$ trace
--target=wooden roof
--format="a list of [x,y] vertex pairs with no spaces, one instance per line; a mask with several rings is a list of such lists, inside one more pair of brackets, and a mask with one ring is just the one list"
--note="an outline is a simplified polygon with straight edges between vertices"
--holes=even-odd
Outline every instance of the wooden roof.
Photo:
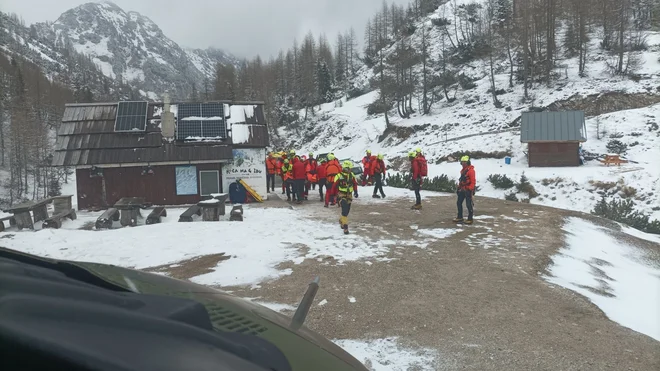
[[[114,127],[118,103],[91,103],[89,104],[67,104],[61,124],[57,131],[55,150],[52,162],[52,166],[86,166],[93,165],[173,162],[222,161],[232,159],[232,139],[219,142],[192,142],[170,141],[162,137],[159,114],[153,115],[161,109],[164,103],[149,103],[146,131],[136,132],[115,132]],[[248,138],[235,147],[265,147],[269,144],[267,127],[265,123],[262,102],[236,102],[236,105],[249,105],[254,107],[254,115],[246,115],[246,119],[233,125],[236,127],[248,126]]]

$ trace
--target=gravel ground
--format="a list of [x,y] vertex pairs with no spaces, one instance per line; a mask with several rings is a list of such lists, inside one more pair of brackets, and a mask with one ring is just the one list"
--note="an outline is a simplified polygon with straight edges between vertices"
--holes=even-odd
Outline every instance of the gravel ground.
[[[261,297],[264,301],[297,305],[311,279],[317,275],[321,277],[321,285],[314,304],[326,300],[326,304],[312,307],[305,325],[332,339],[371,339],[396,336],[413,346],[437,349],[440,357],[434,369],[443,370],[660,370],[660,342],[612,322],[589,300],[569,290],[548,284],[540,276],[551,261],[549,257],[563,244],[562,219],[569,215],[587,216],[545,207],[478,197],[475,204],[477,218],[473,226],[457,227],[450,221],[455,215],[455,197],[425,198],[422,211],[409,211],[410,203],[404,199],[356,200],[350,215],[352,232],[376,238],[419,240],[421,245],[391,249],[387,262],[375,260],[336,264],[333,259],[307,260],[301,264],[283,263],[280,268],[293,268],[292,274],[271,282],[263,282],[260,288],[222,287],[242,297]],[[335,208],[323,209],[319,203],[311,202],[294,209],[336,223],[339,213]],[[421,248],[424,238],[418,231],[429,228],[460,228],[457,233]],[[261,207],[290,207],[285,201],[272,200]],[[658,245],[646,244],[647,249],[658,251]]]

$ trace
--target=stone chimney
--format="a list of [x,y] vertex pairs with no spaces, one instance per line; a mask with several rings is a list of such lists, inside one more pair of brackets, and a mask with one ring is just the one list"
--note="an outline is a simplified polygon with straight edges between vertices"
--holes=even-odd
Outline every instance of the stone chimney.
[[166,92],[164,95],[164,105],[163,110],[161,116],[161,129],[163,138],[171,141],[174,140],[175,132],[175,121],[174,114],[170,110],[170,101],[169,94]]

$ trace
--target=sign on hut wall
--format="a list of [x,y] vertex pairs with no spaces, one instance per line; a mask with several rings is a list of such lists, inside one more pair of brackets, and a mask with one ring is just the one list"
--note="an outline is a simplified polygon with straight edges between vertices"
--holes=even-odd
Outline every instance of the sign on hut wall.
[[223,188],[224,192],[228,192],[230,184],[238,179],[242,179],[263,198],[267,199],[267,189],[266,185],[267,177],[267,173],[265,163],[266,153],[266,149],[233,149],[233,162],[228,164],[223,167]]

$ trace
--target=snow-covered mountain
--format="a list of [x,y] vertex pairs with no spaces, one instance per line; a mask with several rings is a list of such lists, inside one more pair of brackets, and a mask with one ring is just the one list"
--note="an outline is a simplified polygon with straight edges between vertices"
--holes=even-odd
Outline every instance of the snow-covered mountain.
[[[166,90],[170,90],[175,96],[185,98],[192,92],[194,86],[199,91],[212,80],[217,63],[237,63],[236,58],[221,50],[212,48],[207,50],[183,48],[166,36],[160,28],[147,17],[136,12],[127,12],[112,2],[105,1],[98,3],[86,3],[63,13],[56,21],[40,23],[24,28],[26,32],[11,30],[5,31],[6,39],[13,38],[20,44],[29,44],[27,51],[40,57],[35,63],[58,70],[53,65],[62,64],[62,57],[57,55],[56,49],[71,49],[90,58],[107,77],[132,86],[142,95],[155,100]],[[10,50],[8,40],[0,44]]]
[[143,91],[161,94],[164,90],[169,89],[181,96],[191,93],[194,83],[198,90],[207,78],[211,80],[216,63],[236,63],[235,58],[220,50],[186,50],[167,37],[157,25],[147,17],[132,11],[127,12],[112,2],[105,1],[98,3],[88,3],[66,11],[50,26],[51,32],[49,37],[54,38],[56,43],[69,43],[79,52],[90,56],[101,68],[105,75],[139,85]]
[[[487,179],[490,174],[504,174],[516,182],[524,172],[539,193],[536,197],[518,194],[519,199],[527,199],[533,203],[590,213],[600,198],[634,201],[636,210],[660,221],[660,131],[657,124],[660,111],[660,63],[657,56],[660,51],[660,32],[643,31],[647,47],[632,54],[637,63],[634,76],[613,76],[607,69],[612,57],[598,47],[598,30],[594,27],[592,40],[588,46],[587,77],[579,77],[577,58],[562,53],[556,70],[561,74],[549,86],[537,84],[530,90],[531,99],[523,100],[523,86],[519,83],[509,88],[509,65],[506,55],[497,55],[494,80],[502,108],[495,107],[492,100],[488,61],[479,59],[447,67],[472,80],[468,88],[456,83],[449,88],[452,100],[442,98],[435,103],[428,115],[421,114],[421,92],[415,92],[411,106],[417,111],[408,118],[400,118],[395,107],[389,111],[390,127],[386,125],[383,114],[368,115],[367,107],[379,98],[379,91],[368,84],[378,66],[371,68],[363,66],[355,82],[366,94],[350,99],[345,98],[320,106],[304,121],[305,111],[298,112],[298,120],[278,129],[274,141],[278,148],[292,148],[302,152],[324,153],[332,151],[341,158],[361,159],[367,149],[385,155],[392,170],[409,170],[405,155],[415,148],[421,147],[429,160],[429,173],[431,177],[445,174],[454,179],[458,178],[460,164],[446,160],[449,154],[482,152],[482,157],[474,160],[481,195],[502,198],[515,189],[496,189]],[[627,148],[622,155],[631,162],[620,167],[606,167],[595,159],[577,168],[530,168],[527,163],[527,145],[520,142],[519,117],[530,108],[548,110],[577,109],[586,111],[588,140],[582,147],[597,156],[611,152],[609,143],[617,139]],[[414,25],[415,32],[405,38],[405,42],[420,51],[423,36],[431,49],[430,55],[440,55],[439,47],[446,31],[432,21],[454,13],[454,2],[448,2]],[[386,55],[392,54],[397,46],[393,43],[384,49]],[[454,40],[462,39],[450,26],[448,32]],[[505,153],[510,155],[512,163],[508,166],[503,159]],[[415,74],[420,75],[421,65],[416,65]],[[458,1],[459,6],[469,1]]]

